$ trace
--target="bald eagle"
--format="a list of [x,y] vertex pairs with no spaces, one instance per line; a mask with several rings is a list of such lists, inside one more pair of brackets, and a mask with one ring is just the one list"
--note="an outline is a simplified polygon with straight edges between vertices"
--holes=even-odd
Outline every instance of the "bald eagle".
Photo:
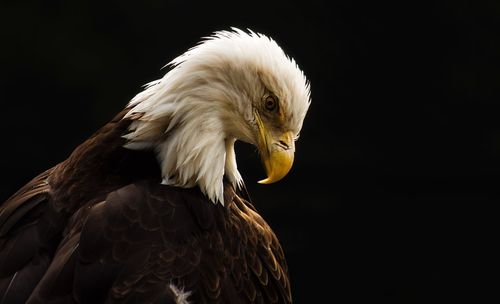
[[75,149],[67,159],[34,178],[0,206],[0,303],[291,303],[291,290],[284,253],[276,236],[245,195],[243,180],[237,168],[234,146],[236,139],[257,146],[267,175],[260,183],[266,184],[281,180],[291,168],[297,139],[310,103],[309,83],[295,61],[286,55],[274,40],[262,34],[234,29],[216,32],[171,62],[164,77],[150,83],[113,119]]

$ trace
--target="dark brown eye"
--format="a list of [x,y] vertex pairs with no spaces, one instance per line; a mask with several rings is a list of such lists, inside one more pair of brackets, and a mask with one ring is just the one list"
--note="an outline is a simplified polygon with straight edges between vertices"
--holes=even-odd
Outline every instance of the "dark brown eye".
[[274,111],[276,108],[278,104],[278,100],[276,96],[272,94],[270,94],[264,96],[264,108],[269,111]]

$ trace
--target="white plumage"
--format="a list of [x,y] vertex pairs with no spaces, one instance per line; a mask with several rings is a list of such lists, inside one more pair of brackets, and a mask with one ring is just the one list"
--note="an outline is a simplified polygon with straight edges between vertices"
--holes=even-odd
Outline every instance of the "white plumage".
[[235,140],[240,140],[257,145],[259,132],[254,110],[267,90],[279,97],[281,110],[286,118],[279,127],[284,131],[289,131],[297,136],[310,103],[310,92],[309,85],[303,73],[292,59],[286,56],[276,42],[264,35],[233,28],[233,31],[222,31],[216,33],[169,63],[171,70],[162,78],[147,85],[146,89],[131,100],[129,105],[131,109],[126,117],[138,117],[131,126],[126,147],[132,149],[152,148],[156,150],[162,173],[163,183],[181,187],[192,187],[197,185],[214,203],[223,202],[223,179],[224,175],[236,186],[242,185],[242,178],[237,168],[234,147]]

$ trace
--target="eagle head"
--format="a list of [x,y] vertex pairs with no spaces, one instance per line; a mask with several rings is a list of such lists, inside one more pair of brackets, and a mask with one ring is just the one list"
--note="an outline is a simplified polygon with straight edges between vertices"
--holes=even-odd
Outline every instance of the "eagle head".
[[234,147],[235,140],[239,140],[255,145],[258,149],[268,177],[259,182],[265,184],[272,183],[284,177],[292,167],[297,139],[310,103],[310,90],[308,81],[293,59],[287,56],[274,40],[264,35],[232,28],[232,31],[218,31],[169,63],[170,69],[163,78],[147,84],[145,90],[134,97],[128,105],[129,112],[123,119],[131,119],[126,147],[132,149],[155,149],[161,169],[163,184],[185,187],[199,186],[213,203],[223,202],[223,181],[224,175],[236,188],[242,185],[242,178],[237,169]]

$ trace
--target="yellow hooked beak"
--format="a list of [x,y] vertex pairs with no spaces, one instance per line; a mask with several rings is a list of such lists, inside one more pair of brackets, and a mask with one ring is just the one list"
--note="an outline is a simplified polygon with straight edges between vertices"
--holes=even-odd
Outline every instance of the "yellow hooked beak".
[[262,161],[268,176],[267,178],[259,181],[260,184],[269,184],[278,181],[288,174],[293,164],[295,148],[293,132],[289,131],[273,136],[266,128],[257,112],[254,112],[259,129],[259,143],[258,143]]

